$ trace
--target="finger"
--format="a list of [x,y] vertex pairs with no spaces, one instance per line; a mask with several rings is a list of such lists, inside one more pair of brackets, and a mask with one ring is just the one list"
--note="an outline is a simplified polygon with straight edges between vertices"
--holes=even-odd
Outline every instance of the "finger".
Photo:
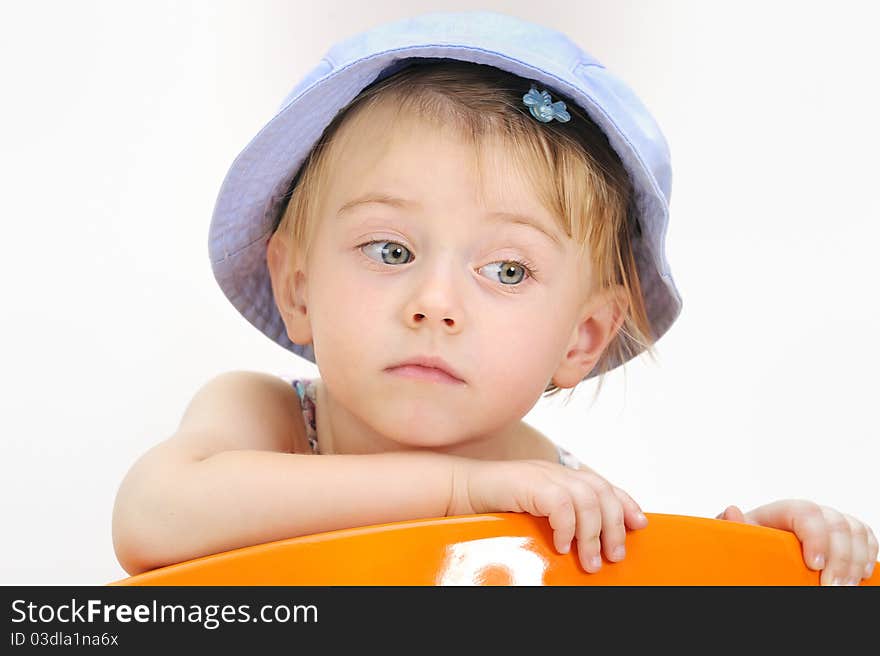
[[588,476],[579,479],[574,482],[573,492],[576,505],[585,508],[588,512],[595,507],[599,514],[600,543],[607,559],[614,562],[622,560],[625,555],[626,527],[625,529],[623,507],[612,487],[605,479],[595,476]]
[[852,556],[852,538],[849,524],[842,514],[830,508],[822,507],[828,536],[828,548],[827,564],[820,577],[820,585],[845,585],[848,581],[850,567]]
[[578,547],[579,558],[584,569],[591,573],[598,572],[602,567],[600,536],[602,525],[602,519],[600,502],[598,497],[591,487],[587,486],[581,489],[575,499],[577,522],[576,532]]
[[726,509],[715,518],[718,519],[742,523],[747,523],[744,513],[736,505],[730,505]]
[[640,506],[624,491],[616,486],[612,486],[612,490],[623,508],[625,527],[632,529],[640,529],[647,526],[648,521]]
[[574,506],[568,493],[562,488],[553,486],[535,496],[535,511],[542,516],[547,516],[553,532],[554,546],[558,552],[564,554],[569,552],[572,541],[575,535],[576,525],[576,516]]
[[801,500],[780,500],[753,510],[749,514],[759,525],[793,532],[801,542],[804,561],[812,570],[823,570],[829,560],[829,536],[822,507],[812,502]]
[[625,548],[626,532],[624,507],[615,493],[611,485],[607,484],[596,490],[601,510],[601,544],[607,559],[613,562],[618,562],[624,559],[626,552]]
[[843,513],[843,516],[849,525],[851,540],[851,561],[847,579],[847,583],[851,585],[859,585],[864,575],[869,557],[869,550],[867,529],[863,523],[851,516]]
[[[626,527],[632,529],[637,529],[644,528],[648,523],[647,518],[638,503],[627,493],[623,490],[615,486],[611,486],[614,493],[623,506],[624,514],[624,522]],[[578,469],[603,480],[607,480],[587,465],[581,464]]]

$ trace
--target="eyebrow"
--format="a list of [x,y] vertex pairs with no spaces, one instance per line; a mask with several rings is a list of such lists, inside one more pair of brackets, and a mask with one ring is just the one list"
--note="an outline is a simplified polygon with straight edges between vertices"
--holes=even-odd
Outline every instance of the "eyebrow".
[[[382,193],[368,193],[344,204],[337,212],[337,217],[359,206],[372,203],[388,205],[400,209],[413,209],[420,206],[418,202]],[[503,221],[509,223],[526,225],[538,230],[552,241],[558,248],[562,248],[562,243],[556,232],[544,226],[542,222],[526,215],[514,212],[495,211],[487,214],[487,218]]]

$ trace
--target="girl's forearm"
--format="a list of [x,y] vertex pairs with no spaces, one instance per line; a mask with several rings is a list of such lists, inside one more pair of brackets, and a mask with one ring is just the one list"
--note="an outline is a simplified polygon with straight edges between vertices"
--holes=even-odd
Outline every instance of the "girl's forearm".
[[185,463],[163,477],[161,489],[137,492],[143,500],[146,492],[151,498],[127,512],[137,512],[138,520],[122,539],[126,544],[116,546],[125,570],[133,573],[222,551],[292,537],[350,527],[446,515],[452,503],[453,469],[459,458],[432,453],[388,453],[369,455],[335,455],[319,456],[260,451],[243,450],[222,452],[203,460]]

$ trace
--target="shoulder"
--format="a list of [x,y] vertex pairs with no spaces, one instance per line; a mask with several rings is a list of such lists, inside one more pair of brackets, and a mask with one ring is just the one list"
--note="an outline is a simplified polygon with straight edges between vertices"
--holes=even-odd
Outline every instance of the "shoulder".
[[221,373],[207,381],[196,393],[184,412],[176,436],[184,436],[194,449],[204,457],[223,450],[252,449],[299,453],[305,438],[301,407],[297,393],[290,383],[278,376],[260,372],[240,370]]
[[556,444],[537,429],[521,420],[520,427],[522,438],[521,443],[523,447],[523,453],[517,457],[524,459],[537,459],[559,463],[559,452]]
[[291,383],[283,377],[262,372],[242,370],[235,370],[221,373],[210,379],[199,390],[195,396],[233,396],[237,399],[271,403],[279,400],[286,401],[297,396]]

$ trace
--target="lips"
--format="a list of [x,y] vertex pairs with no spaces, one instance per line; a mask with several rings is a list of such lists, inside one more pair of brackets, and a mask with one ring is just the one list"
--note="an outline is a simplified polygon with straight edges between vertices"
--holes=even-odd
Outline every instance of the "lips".
[[453,368],[441,358],[432,356],[417,356],[398,363],[387,368],[386,371],[408,377],[441,382],[451,382],[460,383],[464,382],[462,376]]

